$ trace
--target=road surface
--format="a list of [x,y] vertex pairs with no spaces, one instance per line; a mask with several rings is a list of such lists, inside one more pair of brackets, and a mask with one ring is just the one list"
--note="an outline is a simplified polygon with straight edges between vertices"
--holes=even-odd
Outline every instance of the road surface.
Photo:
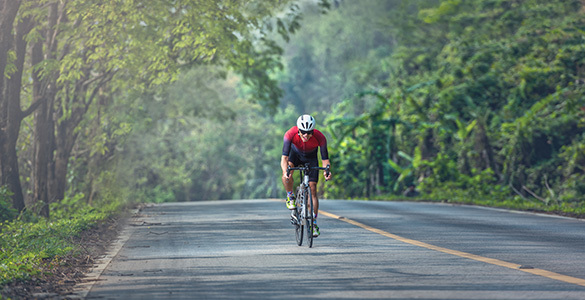
[[585,299],[585,222],[579,220],[467,206],[443,204],[396,202],[322,200],[319,221],[321,236],[315,239],[313,248],[296,245],[289,212],[281,200],[243,200],[161,204],[143,209],[127,228],[122,246],[91,287],[86,299],[415,299]]

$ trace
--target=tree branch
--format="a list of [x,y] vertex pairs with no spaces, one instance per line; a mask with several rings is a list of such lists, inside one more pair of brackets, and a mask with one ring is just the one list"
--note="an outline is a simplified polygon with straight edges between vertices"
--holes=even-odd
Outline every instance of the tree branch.
[[45,101],[45,99],[44,97],[40,97],[36,99],[35,99],[33,103],[26,109],[22,112],[22,116],[24,117],[28,116],[38,108],[43,101]]
[[532,191],[525,186],[522,186],[523,189],[532,195],[532,196],[546,204],[547,203],[546,199],[542,198],[537,195]]

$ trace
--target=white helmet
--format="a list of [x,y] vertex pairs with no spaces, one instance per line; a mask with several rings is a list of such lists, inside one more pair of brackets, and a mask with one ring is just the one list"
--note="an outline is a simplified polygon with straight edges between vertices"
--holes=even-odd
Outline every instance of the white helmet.
[[311,115],[305,114],[306,115],[301,115],[297,120],[297,126],[300,130],[305,131],[310,131],[314,129],[315,127],[315,120]]

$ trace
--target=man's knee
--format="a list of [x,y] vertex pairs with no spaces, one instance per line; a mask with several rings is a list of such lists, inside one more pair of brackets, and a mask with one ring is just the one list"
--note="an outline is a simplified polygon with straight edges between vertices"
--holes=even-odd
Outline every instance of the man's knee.
[[317,189],[317,183],[315,182],[309,182],[309,186],[311,190],[311,192],[315,195],[316,195]]

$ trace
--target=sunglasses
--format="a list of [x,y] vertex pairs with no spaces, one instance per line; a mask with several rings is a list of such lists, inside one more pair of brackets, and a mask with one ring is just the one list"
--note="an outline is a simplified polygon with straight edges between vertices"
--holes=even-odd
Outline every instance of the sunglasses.
[[313,130],[307,131],[299,130],[299,133],[302,135],[306,135],[304,134],[308,135],[312,135],[313,134]]

